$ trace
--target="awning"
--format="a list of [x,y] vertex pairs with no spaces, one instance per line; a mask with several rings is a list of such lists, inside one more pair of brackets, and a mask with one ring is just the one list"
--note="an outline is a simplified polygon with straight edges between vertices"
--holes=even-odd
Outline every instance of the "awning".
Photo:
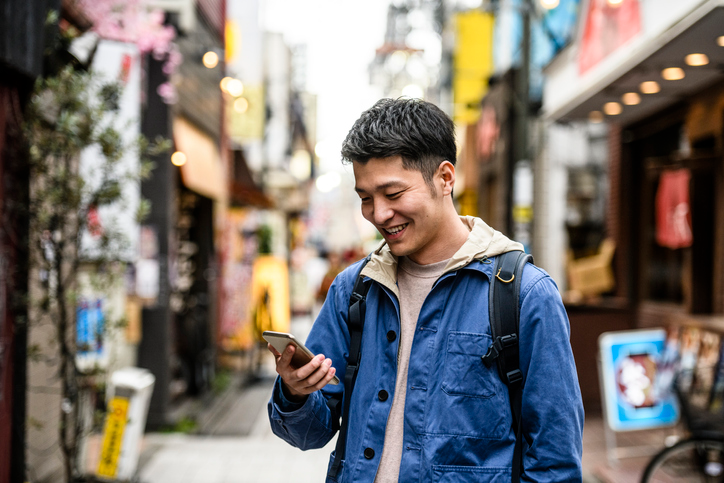
[[226,197],[226,182],[218,149],[213,139],[182,117],[175,117],[173,121],[173,135],[176,149],[186,154],[187,162],[180,167],[183,182],[186,187],[199,194],[218,201]]
[[[552,120],[587,120],[592,111],[603,112],[605,103],[616,102],[621,104],[621,114],[604,116],[608,120],[626,125],[656,113],[713,84],[724,81],[724,46],[720,46],[717,40],[724,35],[724,0],[711,0],[704,2],[667,28],[655,35],[634,40],[620,48],[587,72],[581,74],[575,58],[580,50],[578,45],[567,48],[546,69],[546,81],[543,110],[545,118]],[[684,70],[685,78],[678,80],[663,80],[662,75],[663,68],[678,67]],[[686,64],[685,57],[693,53],[705,54],[708,58],[708,64],[694,67]],[[640,86],[643,81],[657,81],[661,91],[651,94],[641,94]],[[625,105],[622,101],[622,96],[629,92],[639,93],[640,103],[636,105]]]
[[273,207],[273,203],[261,189],[257,186],[249,169],[244,154],[242,150],[235,150],[231,152],[233,165],[232,172],[232,177],[230,185],[230,202],[232,206],[254,206],[262,208],[269,208]]

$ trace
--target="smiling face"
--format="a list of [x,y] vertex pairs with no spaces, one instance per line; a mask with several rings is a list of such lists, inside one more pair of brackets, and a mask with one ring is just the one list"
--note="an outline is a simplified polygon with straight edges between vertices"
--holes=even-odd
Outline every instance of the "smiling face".
[[407,256],[417,264],[429,264],[451,257],[466,239],[468,231],[459,220],[452,203],[451,196],[454,180],[454,168],[450,162],[442,162],[430,185],[426,183],[421,172],[404,168],[400,156],[386,158],[373,158],[365,163],[354,162],[353,166],[356,183],[355,188],[361,199],[363,216],[374,225],[384,238],[395,256]]

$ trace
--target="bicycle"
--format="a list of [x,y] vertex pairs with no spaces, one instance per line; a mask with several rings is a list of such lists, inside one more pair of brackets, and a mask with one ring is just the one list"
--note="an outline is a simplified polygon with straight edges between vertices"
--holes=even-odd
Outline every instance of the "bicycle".
[[686,393],[679,387],[678,379],[673,383],[673,388],[679,401],[682,419],[689,435],[684,439],[656,454],[648,464],[641,479],[641,483],[690,482],[724,482],[724,417],[719,412],[710,412],[711,404],[706,404],[704,408],[692,405]]

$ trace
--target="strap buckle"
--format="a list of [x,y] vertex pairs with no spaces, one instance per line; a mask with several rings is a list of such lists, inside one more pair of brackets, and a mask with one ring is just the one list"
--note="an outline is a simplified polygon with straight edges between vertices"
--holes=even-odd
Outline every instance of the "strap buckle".
[[520,369],[516,369],[516,370],[508,372],[506,375],[508,382],[509,385],[515,384],[521,382],[523,378]]
[[485,355],[481,357],[482,360],[486,367],[490,368],[498,357],[503,353],[505,349],[518,344],[518,339],[517,334],[510,334],[505,336],[498,336],[493,342]]

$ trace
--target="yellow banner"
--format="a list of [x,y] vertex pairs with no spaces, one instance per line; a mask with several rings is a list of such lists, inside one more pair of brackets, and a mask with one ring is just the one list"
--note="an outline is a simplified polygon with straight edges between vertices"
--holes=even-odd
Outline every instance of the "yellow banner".
[[454,119],[456,123],[467,124],[474,124],[478,119],[480,112],[480,102],[487,92],[488,80],[493,71],[493,36],[494,18],[492,14],[476,10],[456,14],[455,24],[456,28],[456,37],[454,53],[454,71],[453,86],[454,108]]
[[97,475],[104,477],[115,478],[118,468],[118,461],[122,445],[124,431],[126,426],[129,401],[127,398],[115,397],[111,401],[106,419],[103,441]]

